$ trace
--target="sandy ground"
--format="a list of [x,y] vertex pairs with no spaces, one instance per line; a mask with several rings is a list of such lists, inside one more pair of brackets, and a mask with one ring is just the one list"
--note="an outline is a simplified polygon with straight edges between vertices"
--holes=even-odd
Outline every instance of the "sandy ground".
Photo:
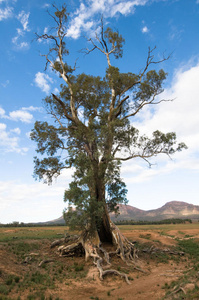
[[[48,300],[50,296],[54,299],[73,300],[95,299],[104,300],[109,299],[122,300],[133,299],[137,300],[142,299],[152,300],[161,299],[165,294],[164,285],[178,279],[183,273],[187,266],[186,262],[182,259],[180,263],[172,260],[166,263],[164,263],[151,259],[149,255],[141,254],[138,263],[146,273],[143,273],[132,269],[128,275],[132,278],[130,286],[120,277],[112,275],[107,277],[102,281],[99,280],[97,268],[93,267],[91,261],[85,264],[89,269],[87,276],[80,279],[63,280],[62,283],[56,281],[56,289],[48,289],[45,293]],[[125,236],[140,243],[148,243],[152,244],[156,247],[163,249],[170,248],[176,244],[174,237],[182,237],[178,231],[173,230],[169,232],[167,236],[162,236],[159,231],[145,230],[130,230],[124,232]],[[16,261],[16,257],[14,254],[5,252],[5,247],[0,244],[0,283],[3,283],[3,274],[11,274],[15,275],[19,274],[23,277],[27,272],[28,267],[30,271],[30,266],[22,264]],[[50,249],[48,244],[43,249],[39,249],[40,253],[50,256],[56,257],[54,253]],[[197,238],[199,237],[199,230],[191,230],[187,229],[183,231],[184,235],[191,235]],[[26,290],[20,295],[20,300],[27,299],[28,292],[30,291]],[[12,292],[13,295],[9,294],[10,299],[17,299],[19,293]],[[58,258],[62,263],[67,264],[67,258]],[[120,263],[121,270],[126,268],[126,264]],[[78,258],[79,263],[84,262],[84,258]]]

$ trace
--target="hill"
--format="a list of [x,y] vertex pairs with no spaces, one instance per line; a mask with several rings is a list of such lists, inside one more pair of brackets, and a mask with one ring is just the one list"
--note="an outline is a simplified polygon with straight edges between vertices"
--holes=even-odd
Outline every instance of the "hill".
[[[180,201],[170,201],[161,207],[157,209],[151,210],[147,210],[147,211],[139,209],[129,205],[119,205],[120,209],[120,213],[117,217],[112,213],[110,214],[111,218],[113,221],[118,220],[116,221],[123,220],[146,221],[158,221],[166,219],[175,218],[186,218],[194,220],[195,219],[199,219],[199,206]],[[63,217],[47,222],[43,223],[39,223],[42,224],[50,225],[53,224],[65,224]]]
[[199,219],[199,206],[180,201],[170,201],[172,202],[168,202],[163,206],[157,209],[147,211],[138,209],[129,205],[120,205],[120,214],[117,218],[112,214],[111,213],[111,217],[114,221],[115,219],[120,220],[128,220],[132,219],[136,221],[142,220],[143,221],[158,221],[166,219],[175,218],[180,218]]

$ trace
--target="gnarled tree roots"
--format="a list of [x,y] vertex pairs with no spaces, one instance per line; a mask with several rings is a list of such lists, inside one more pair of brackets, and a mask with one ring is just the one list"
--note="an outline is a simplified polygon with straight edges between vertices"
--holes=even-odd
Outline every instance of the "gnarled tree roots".
[[115,224],[111,223],[112,242],[114,251],[109,252],[103,247],[98,234],[97,231],[91,233],[86,230],[79,236],[67,236],[63,239],[55,241],[51,244],[51,248],[57,246],[59,246],[57,250],[60,256],[67,256],[65,257],[74,256],[80,256],[85,255],[86,262],[90,258],[92,258],[94,264],[97,268],[99,272],[99,276],[102,281],[103,277],[109,274],[115,274],[120,276],[125,279],[128,284],[130,284],[128,277],[125,273],[120,272],[114,269],[109,268],[111,265],[110,256],[116,255],[120,257],[128,266],[133,266],[137,271],[146,272],[137,265],[136,260],[138,258],[134,244],[132,243],[125,237],[123,235]]

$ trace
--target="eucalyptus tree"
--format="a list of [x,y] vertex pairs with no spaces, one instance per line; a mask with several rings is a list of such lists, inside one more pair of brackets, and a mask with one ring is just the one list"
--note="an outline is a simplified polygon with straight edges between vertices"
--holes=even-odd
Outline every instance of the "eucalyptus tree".
[[109,211],[118,211],[118,204],[127,202],[126,198],[127,188],[120,176],[120,169],[122,161],[126,161],[135,158],[139,158],[146,161],[150,164],[150,158],[162,153],[170,156],[186,147],[183,143],[176,144],[176,134],[172,132],[164,134],[158,130],[154,132],[150,138],[144,135],[140,135],[138,130],[134,126],[134,120],[145,105],[156,105],[165,100],[158,97],[163,91],[162,85],[167,75],[162,69],[158,71],[150,69],[152,65],[160,63],[168,59],[164,57],[157,62],[154,57],[154,49],[149,48],[146,62],[143,69],[137,74],[131,72],[123,73],[111,63],[111,56],[117,59],[122,58],[124,39],[117,31],[113,31],[110,27],[104,28],[103,19],[100,27],[94,38],[87,39],[92,47],[83,49],[86,54],[95,51],[99,51],[108,63],[104,73],[104,77],[88,75],[84,73],[77,73],[76,66],[71,67],[67,59],[69,52],[67,48],[67,26],[68,14],[65,5],[59,9],[53,4],[54,14],[49,13],[54,21],[55,25],[50,34],[37,35],[37,39],[47,41],[50,46],[48,53],[44,55],[46,62],[46,69],[50,65],[51,69],[58,73],[63,82],[60,93],[50,95],[43,100],[46,110],[54,118],[52,123],[36,121],[30,137],[37,143],[38,157],[34,158],[35,167],[34,176],[48,183],[52,183],[53,178],[61,174],[62,170],[66,168],[73,168],[74,172],[72,180],[64,195],[64,200],[69,202],[69,208],[66,214],[67,224],[76,229],[81,229],[81,234],[72,244],[59,247],[62,254],[69,255],[84,249],[87,259],[90,255],[96,261],[101,277],[105,274],[101,266],[101,253],[109,262],[108,253],[101,246],[105,241],[115,246],[115,252],[126,262],[133,261],[134,245],[126,238],[122,234],[109,218]]

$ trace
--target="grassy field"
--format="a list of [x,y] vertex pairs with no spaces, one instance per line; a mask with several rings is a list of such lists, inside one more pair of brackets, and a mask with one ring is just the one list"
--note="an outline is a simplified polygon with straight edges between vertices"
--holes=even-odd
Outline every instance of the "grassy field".
[[20,240],[33,239],[55,239],[59,237],[60,236],[64,236],[64,235],[68,230],[69,229],[65,226],[54,226],[50,227],[0,227],[0,242],[5,242],[10,241],[14,239]]
[[117,226],[123,231],[130,230],[151,230],[162,231],[179,230],[183,230],[190,229],[188,230],[195,229],[199,230],[199,222],[194,222],[196,223],[176,224],[169,224],[151,225],[121,225]]
[[[58,238],[68,232],[68,226],[53,226],[51,227],[0,227],[0,242],[5,242],[10,241],[14,239],[20,240],[33,239],[54,239]],[[195,222],[197,223],[178,224],[144,225],[120,225],[118,226],[122,232],[131,231],[148,231],[161,232],[166,235],[169,232],[173,230],[181,232],[188,230],[199,230],[199,222]]]

